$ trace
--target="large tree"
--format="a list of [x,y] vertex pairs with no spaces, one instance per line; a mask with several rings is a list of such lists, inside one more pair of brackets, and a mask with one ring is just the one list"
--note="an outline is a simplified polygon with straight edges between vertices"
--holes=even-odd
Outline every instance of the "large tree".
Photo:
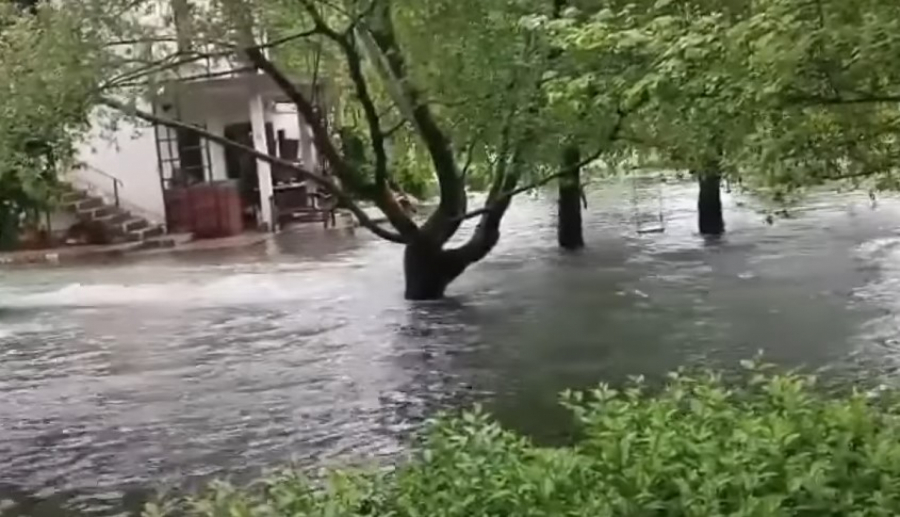
[[872,177],[876,187],[896,188],[896,164],[899,150],[896,135],[900,118],[900,5],[892,2],[819,0],[808,2],[796,0],[767,0],[754,3],[750,15],[734,25],[734,61],[741,64],[745,72],[743,78],[733,73],[728,80],[745,85],[744,102],[755,104],[766,116],[760,118],[747,150],[753,166],[764,171],[759,180],[786,188],[800,187],[834,179]]
[[85,41],[79,33],[80,18],[72,13],[37,9],[33,3],[23,5],[0,3],[0,89],[0,186],[0,246],[14,246],[20,223],[50,208],[57,192],[57,164],[65,164],[72,155],[74,142],[80,130],[86,128],[89,94],[93,87],[94,69],[90,62],[79,59],[79,51],[85,49]]
[[[561,175],[560,220],[575,221],[580,167],[603,151],[606,159],[651,155],[707,178],[738,172],[751,184],[787,188],[827,179],[878,174],[882,185],[891,184],[897,150],[898,54],[897,7],[868,0],[851,9],[837,0],[625,1],[521,1],[445,0],[423,3],[410,0],[220,0],[211,3],[175,2],[175,23],[161,27],[135,15],[153,2],[126,0],[80,0],[67,3],[65,9],[43,8],[48,20],[79,20],[69,39],[8,31],[17,43],[1,49],[13,55],[0,64],[26,70],[38,87],[6,85],[19,108],[3,114],[1,146],[15,142],[18,120],[68,131],[82,126],[85,107],[97,103],[157,123],[194,131],[211,140],[298,172],[331,193],[374,234],[405,247],[406,297],[416,299],[441,298],[450,282],[489,253],[499,239],[501,221],[515,193]],[[230,59],[248,71],[268,75],[311,125],[317,151],[328,160],[331,176],[308,171],[185,124],[138,109],[129,99],[150,99],[164,82],[183,79],[192,62],[209,59]],[[438,187],[439,203],[424,220],[413,220],[399,205],[392,188],[410,155],[427,164]],[[296,83],[300,77],[325,79],[344,116],[323,109],[315,95]],[[470,211],[466,185],[474,178],[487,184],[484,206]],[[388,224],[375,224],[356,202],[370,200],[385,214]],[[561,233],[561,245],[578,248],[581,233]],[[469,238],[458,239],[465,220],[476,219]],[[51,86],[72,78],[77,87],[56,92]],[[46,115],[52,106],[75,106],[72,110]],[[65,65],[50,71],[42,65],[55,59]]]
[[739,147],[746,132],[747,114],[734,97],[733,85],[723,80],[731,65],[727,30],[745,11],[747,3],[742,0],[723,2],[691,0],[685,2],[647,1],[599,1],[583,0],[574,3],[567,19],[555,25],[557,37],[570,62],[568,82],[592,83],[593,88],[618,99],[619,110],[628,115],[627,126],[616,134],[618,147],[628,151],[618,155],[621,159],[671,170],[689,170],[698,178],[700,187],[698,205],[700,233],[718,234],[724,231],[719,194],[719,184],[730,154]]
[[[93,80],[90,91],[77,90],[81,105],[97,104],[146,121],[195,132],[208,139],[294,171],[319,185],[355,214],[362,225],[383,239],[403,245],[407,299],[442,298],[447,286],[467,268],[487,255],[500,239],[500,223],[514,195],[553,176],[534,157],[551,134],[538,126],[543,106],[540,86],[548,58],[547,43],[538,27],[520,21],[535,10],[525,2],[442,1],[425,3],[394,0],[280,1],[221,0],[214,3],[172,2],[173,24],[157,24],[142,14],[156,2],[125,0],[79,0],[63,9],[45,8],[61,17],[69,8],[78,10],[83,25],[72,33],[90,43],[75,46],[83,56],[72,62],[80,74]],[[206,59],[229,59],[247,71],[266,74],[296,106],[311,128],[315,147],[328,163],[329,175],[307,170],[200,129],[141,108],[165,83],[196,76],[196,63]],[[397,183],[398,146],[427,158],[438,187],[439,202],[425,220],[414,220],[403,210],[392,189]],[[320,104],[311,91],[297,83],[308,81],[313,71],[297,64],[313,52],[317,57],[316,72],[339,93],[341,107],[359,114],[353,127]],[[489,188],[482,207],[469,211],[467,187],[468,174],[479,175]],[[361,200],[372,201],[386,216],[387,224],[376,224],[357,203]],[[368,149],[354,154],[338,136],[338,128]],[[451,242],[467,219],[476,220],[468,238]],[[67,52],[47,38],[47,52]]]
[[[634,24],[617,33],[640,43],[640,48],[653,58],[654,80],[649,86],[652,102],[641,119],[649,141],[687,168],[705,172],[740,174],[746,185],[768,189],[781,198],[789,190],[839,179],[873,178],[875,187],[896,188],[897,125],[900,120],[900,62],[897,57],[900,50],[900,5],[876,1],[844,2],[837,0],[732,0],[721,2],[690,0],[686,2],[657,2],[640,16],[629,15],[626,9],[618,12],[619,19]],[[599,26],[596,19],[590,28],[596,31]]]

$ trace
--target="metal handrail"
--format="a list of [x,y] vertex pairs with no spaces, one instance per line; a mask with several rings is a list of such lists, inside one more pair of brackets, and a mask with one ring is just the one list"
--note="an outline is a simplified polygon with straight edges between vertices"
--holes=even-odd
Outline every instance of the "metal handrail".
[[87,164],[81,164],[86,168],[93,172],[112,180],[113,186],[113,192],[115,205],[118,209],[120,207],[119,186],[124,187],[124,182],[120,179],[95,167],[91,166]]

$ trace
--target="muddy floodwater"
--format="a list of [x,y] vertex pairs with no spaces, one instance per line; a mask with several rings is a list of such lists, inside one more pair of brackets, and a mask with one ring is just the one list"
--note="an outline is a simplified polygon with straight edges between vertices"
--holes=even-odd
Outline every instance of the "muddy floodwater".
[[665,233],[637,235],[628,186],[606,185],[591,193],[585,220],[586,251],[572,256],[555,249],[554,196],[517,199],[507,218],[498,250],[452,285],[448,301],[413,304],[402,299],[400,248],[363,233],[288,232],[260,245],[242,250],[158,256],[116,263],[0,271],[0,495],[10,515],[113,514],[134,508],[149,489],[192,486],[212,476],[247,477],[292,460],[303,466],[378,458],[388,461],[407,446],[411,433],[435,411],[480,401],[508,425],[549,441],[565,431],[556,400],[560,390],[642,374],[652,378],[680,365],[732,364],[763,349],[769,359],[786,365],[825,369],[836,378],[893,382],[900,358],[900,202],[882,198],[874,208],[866,195],[824,194],[813,196],[789,218],[768,226],[750,199],[726,196],[727,238],[709,243],[695,235],[695,187],[673,184],[664,189]]

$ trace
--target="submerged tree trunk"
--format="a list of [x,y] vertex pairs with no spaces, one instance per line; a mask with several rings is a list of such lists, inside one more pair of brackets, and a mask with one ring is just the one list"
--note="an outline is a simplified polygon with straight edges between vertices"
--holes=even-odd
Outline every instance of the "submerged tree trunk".
[[406,245],[404,256],[405,298],[409,300],[433,300],[443,298],[448,285],[458,277],[471,265],[481,260],[490,253],[499,241],[501,221],[511,202],[511,197],[498,198],[499,194],[513,189],[517,181],[518,172],[514,170],[506,173],[505,181],[494,184],[488,198],[487,204],[490,208],[483,213],[470,238],[463,245],[453,248],[444,248],[444,244],[450,237],[444,236],[436,238],[424,232],[420,233],[413,241]]
[[568,250],[577,250],[584,247],[582,223],[582,192],[579,163],[580,159],[580,149],[574,145],[568,145],[563,149],[561,165],[563,174],[560,178],[558,184],[558,216],[557,225],[558,243],[561,248]]
[[410,244],[405,247],[404,256],[405,298],[409,300],[435,300],[443,298],[447,287],[454,280],[464,271],[469,264],[450,253],[439,248],[420,244]]
[[698,174],[699,189],[698,204],[698,220],[699,234],[704,235],[716,236],[724,234],[725,229],[721,199],[721,173],[717,171],[707,171]]

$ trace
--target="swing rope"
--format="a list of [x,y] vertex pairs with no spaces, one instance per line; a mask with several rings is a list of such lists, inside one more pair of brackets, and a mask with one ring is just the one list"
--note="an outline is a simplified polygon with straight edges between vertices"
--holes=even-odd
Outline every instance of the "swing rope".
[[632,196],[633,214],[637,234],[657,233],[661,233],[665,231],[664,203],[662,181],[658,176],[655,180],[658,205],[657,224],[656,226],[645,227],[641,216],[639,195],[638,180],[638,176],[632,173]]

